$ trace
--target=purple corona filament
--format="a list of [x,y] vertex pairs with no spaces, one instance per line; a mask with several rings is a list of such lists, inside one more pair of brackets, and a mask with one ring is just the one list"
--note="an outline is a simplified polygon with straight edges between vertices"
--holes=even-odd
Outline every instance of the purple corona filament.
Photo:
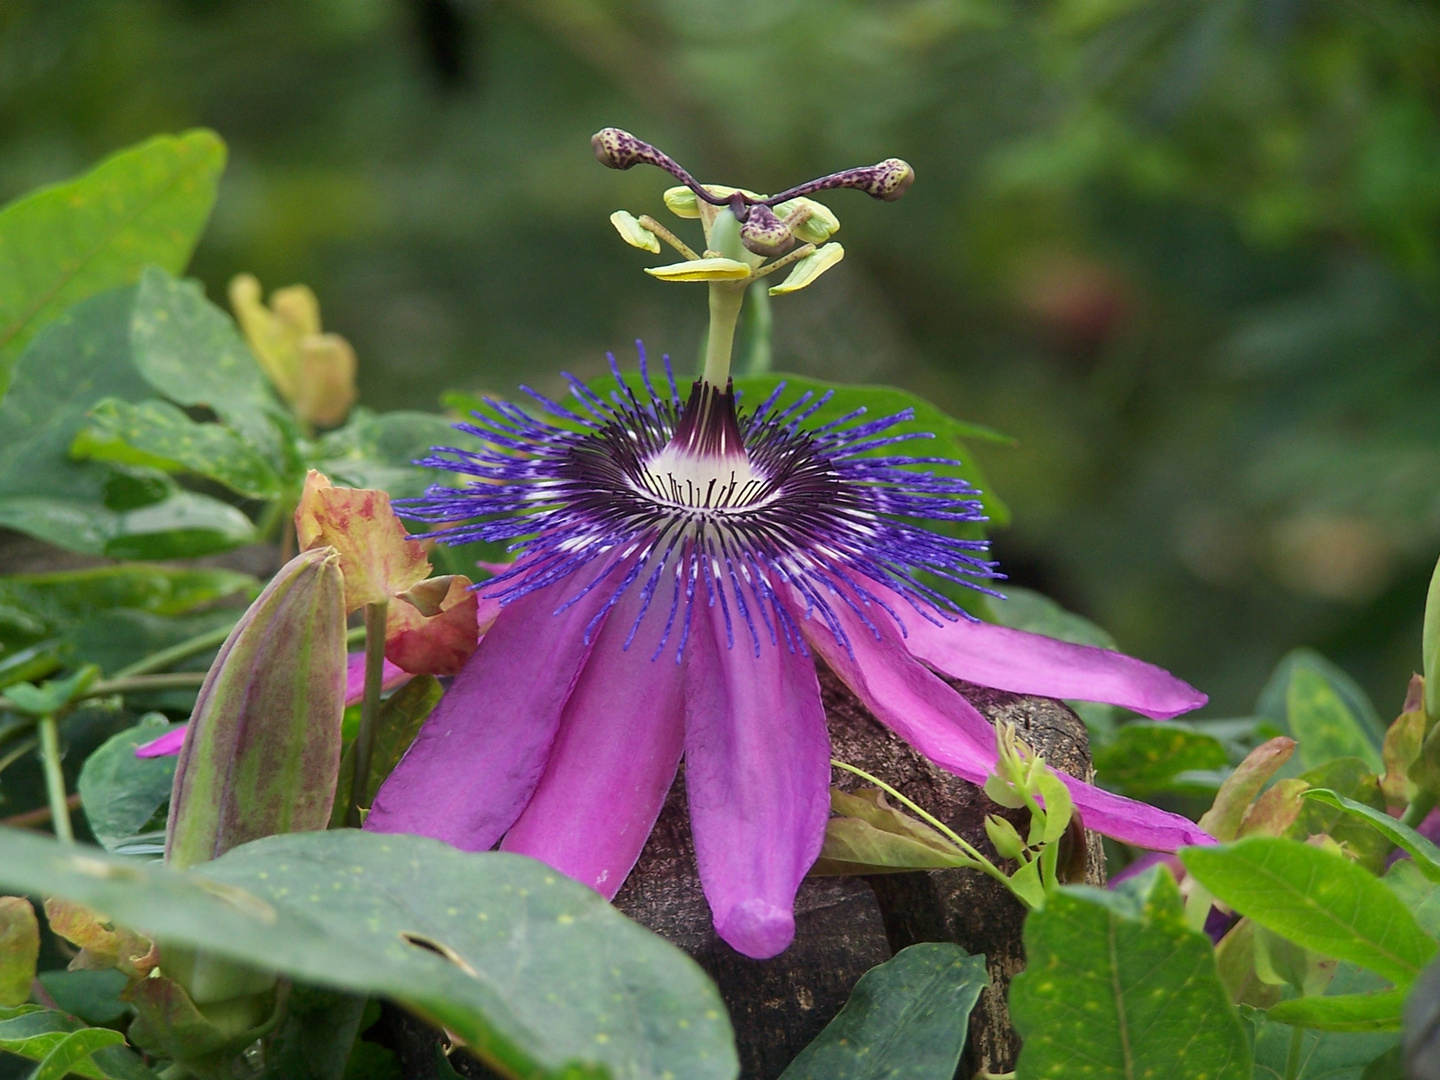
[[433,486],[424,498],[402,504],[402,512],[420,521],[474,520],[430,534],[446,543],[503,542],[526,554],[516,567],[485,584],[484,595],[509,603],[607,555],[623,552],[625,568],[586,583],[574,599],[594,589],[611,590],[602,616],[632,587],[644,592],[637,619],[657,614],[669,623],[660,645],[674,644],[678,664],[697,597],[707,604],[713,596],[736,616],[748,649],[758,654],[763,639],[805,649],[773,587],[783,582],[797,589],[849,648],[832,604],[843,603],[867,619],[863,606],[879,599],[864,582],[884,582],[933,623],[968,615],[916,575],[923,572],[989,592],[980,582],[997,576],[983,541],[951,538],[926,527],[925,521],[984,521],[978,494],[967,482],[933,471],[959,462],[915,455],[874,456],[874,451],[932,437],[893,431],[914,415],[908,410],[879,420],[864,420],[862,409],[809,431],[803,425],[831,396],[806,393],[782,409],[783,383],[753,411],[737,413],[735,395],[696,381],[683,408],[668,364],[669,394],[655,394],[641,347],[642,393],[626,385],[612,355],[609,363],[620,386],[606,401],[572,378],[572,408],[526,390],[558,423],[537,419],[510,403],[488,400],[492,413],[455,426],[486,444],[482,450],[439,449],[422,464],[480,479],[465,489]]

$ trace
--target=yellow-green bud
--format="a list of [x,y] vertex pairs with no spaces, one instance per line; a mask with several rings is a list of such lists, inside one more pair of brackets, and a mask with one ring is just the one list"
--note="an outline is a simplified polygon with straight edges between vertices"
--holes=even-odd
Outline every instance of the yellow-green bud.
[[346,676],[344,584],[337,550],[318,546],[299,555],[279,571],[235,627],[220,650],[200,690],[176,769],[167,830],[166,861],[178,869],[219,857],[225,850],[267,835],[327,828],[338,775]]
[[997,815],[988,815],[985,821],[985,831],[996,851],[1003,858],[1020,860],[1027,847],[1012,823]]

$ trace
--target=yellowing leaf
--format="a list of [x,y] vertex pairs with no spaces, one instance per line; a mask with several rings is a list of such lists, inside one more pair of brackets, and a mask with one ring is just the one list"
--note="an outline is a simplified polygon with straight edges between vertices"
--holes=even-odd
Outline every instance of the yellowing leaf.
[[333,488],[327,476],[311,469],[295,517],[296,534],[302,551],[329,544],[340,552],[347,611],[353,611],[365,605],[389,600],[427,578],[431,568],[420,541],[410,538],[391,508],[389,496],[385,492],[366,489]]
[[107,916],[81,904],[52,897],[43,904],[51,930],[81,949],[69,966],[71,970],[98,970],[117,969],[131,979],[144,979],[158,963],[158,952],[152,941],[142,935],[112,924]]
[[354,351],[345,338],[335,334],[313,334],[300,341],[298,379],[293,405],[297,414],[307,422],[320,427],[332,427],[341,424],[359,396],[356,386],[357,361]]
[[28,1001],[34,979],[39,950],[39,929],[34,910],[28,899],[14,896],[0,897],[0,1007],[15,1007]]
[[626,211],[620,210],[613,213],[609,219],[625,242],[631,246],[659,254],[661,249],[659,240],[655,233],[643,226],[633,215]]
[[844,258],[844,248],[839,243],[828,243],[811,254],[797,261],[792,270],[784,282],[768,289],[770,295],[784,295],[798,291],[809,286],[820,276]]
[[385,655],[390,662],[413,674],[456,675],[478,644],[477,610],[479,601],[463,574],[426,579],[400,596],[390,605],[387,618]]
[[711,257],[658,267],[646,268],[646,272],[663,280],[688,282],[703,281],[738,281],[747,278],[751,268],[743,262],[719,257]]

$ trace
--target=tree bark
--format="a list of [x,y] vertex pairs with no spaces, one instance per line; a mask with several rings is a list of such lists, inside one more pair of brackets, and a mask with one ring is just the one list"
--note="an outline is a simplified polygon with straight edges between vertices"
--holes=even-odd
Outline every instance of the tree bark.
[[[972,954],[984,953],[992,982],[973,1011],[961,1074],[1012,1071],[1020,1043],[1010,1024],[1006,995],[1010,978],[1024,966],[1021,932],[1025,910],[1002,885],[975,871],[945,870],[854,878],[811,878],[797,896],[795,944],[774,960],[753,961],[737,953],[715,936],[696,874],[681,773],[640,860],[614,902],[623,912],[685,949],[714,977],[731,1012],[745,1080],[772,1080],[837,1013],[862,973],[904,947],[921,941],[953,941]],[[894,786],[993,858],[982,824],[989,813],[1003,813],[1024,826],[1025,814],[997,807],[977,787],[937,768],[878,723],[832,672],[821,667],[820,680],[836,758],[855,765]],[[951,680],[992,721],[1014,723],[1020,736],[1056,767],[1086,780],[1094,779],[1085,728],[1074,712],[1058,701],[1010,694]],[[1105,880],[1100,837],[1087,833],[1085,880],[1098,885]],[[837,769],[834,780],[842,789],[863,786],[859,778]]]
[[[806,879],[796,900],[796,941],[777,958],[758,962],[738,954],[715,935],[696,871],[681,769],[644,852],[614,902],[621,911],[686,950],[715,980],[733,1018],[743,1080],[772,1080],[836,1016],[862,973],[909,945],[926,941],[953,941],[971,954],[985,954],[991,982],[971,1014],[966,1048],[957,1077],[1012,1071],[1020,1044],[1008,1018],[1007,993],[1011,977],[1023,967],[1023,908],[1002,885],[973,870],[938,870],[856,878],[826,877]],[[1023,827],[1029,823],[1023,811],[1000,809],[975,786],[937,768],[877,722],[832,672],[821,666],[819,674],[835,758],[855,765],[897,788],[994,859],[983,825],[987,815],[1000,812]],[[992,722],[1013,722],[1020,736],[1052,765],[1084,780],[1093,780],[1086,730],[1077,716],[1060,701],[1011,694],[950,680]],[[1103,851],[1098,835],[1086,832],[1085,881],[1104,883]],[[404,1048],[417,1077],[431,1077],[436,1043],[432,1032],[424,1049]],[[392,1021],[387,1042],[405,1044],[417,1036],[418,1024]],[[451,1061],[463,1076],[492,1077],[484,1067],[458,1053]],[[864,786],[854,775],[836,769],[833,782],[845,789]]]

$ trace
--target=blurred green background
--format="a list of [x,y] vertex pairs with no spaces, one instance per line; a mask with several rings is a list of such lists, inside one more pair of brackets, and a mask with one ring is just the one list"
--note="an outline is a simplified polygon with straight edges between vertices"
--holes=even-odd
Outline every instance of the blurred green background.
[[1350,670],[1392,717],[1418,658],[1420,606],[1440,539],[1440,9],[1430,0],[109,0],[7,0],[0,4],[0,200],[79,172],[104,155],[156,132],[211,126],[232,152],[216,213],[192,268],[218,300],[233,273],[254,271],[268,288],[304,280],[319,293],[327,327],[348,336],[360,355],[362,400],[376,408],[433,407],[444,389],[510,391],[520,379],[553,391],[562,368],[589,377],[638,335],[689,369],[703,328],[704,290],[655,282],[640,271],[658,260],[624,246],[605,219],[617,207],[664,217],[661,173],[600,169],[587,143],[594,129],[616,124],[664,147],[704,180],[772,191],[841,167],[904,156],[919,179],[896,205],[835,194],[847,259],[818,286],[775,304],[776,368],[834,379],[897,383],[1017,438],[1014,448],[980,446],[980,459],[1016,516],[995,547],[1013,578],[1104,624],[1129,651],[1169,666],[1212,694],[1211,715],[1247,713],[1274,662],[1294,645],[1311,644]]

